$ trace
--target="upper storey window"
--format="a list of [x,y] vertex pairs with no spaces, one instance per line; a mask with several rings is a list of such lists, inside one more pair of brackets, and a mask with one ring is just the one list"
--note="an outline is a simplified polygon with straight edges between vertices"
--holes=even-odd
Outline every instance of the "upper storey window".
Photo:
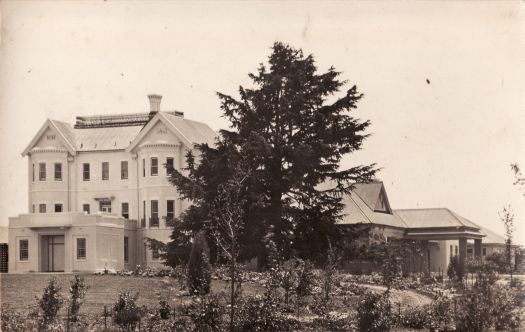
[[144,177],[146,176],[146,162],[144,157],[142,160],[143,178]]
[[54,177],[55,181],[62,181],[62,164],[60,163],[55,163],[54,166]]
[[128,179],[128,161],[121,161],[121,179]]
[[46,164],[44,163],[39,163],[39,181],[46,181]]
[[158,174],[158,158],[156,157],[152,157],[151,160],[151,176],[157,176]]
[[109,180],[109,162],[102,162],[102,180]]
[[33,162],[32,167],[32,180],[34,183],[35,179],[35,165]]
[[84,163],[83,166],[83,180],[85,181],[89,181],[90,179],[90,164],[88,163]]
[[168,157],[166,160],[166,173],[167,175],[171,175],[173,173],[174,165],[174,158],[172,157]]

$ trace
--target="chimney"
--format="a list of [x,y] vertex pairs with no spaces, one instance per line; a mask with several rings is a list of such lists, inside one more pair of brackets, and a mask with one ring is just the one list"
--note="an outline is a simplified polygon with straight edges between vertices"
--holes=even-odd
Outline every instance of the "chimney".
[[148,96],[150,104],[150,113],[156,113],[160,111],[160,105],[162,97],[161,95],[153,94],[149,94]]

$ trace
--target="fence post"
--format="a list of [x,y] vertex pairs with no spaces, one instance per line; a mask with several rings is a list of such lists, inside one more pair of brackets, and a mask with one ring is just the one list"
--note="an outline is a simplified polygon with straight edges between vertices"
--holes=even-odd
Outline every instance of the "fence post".
[[401,302],[398,302],[398,321],[400,324],[401,320]]
[[68,306],[67,313],[66,329],[66,332],[69,332],[69,328],[70,316],[70,310]]
[[104,314],[103,312],[104,320],[104,331],[107,332],[107,308],[108,307],[104,306]]

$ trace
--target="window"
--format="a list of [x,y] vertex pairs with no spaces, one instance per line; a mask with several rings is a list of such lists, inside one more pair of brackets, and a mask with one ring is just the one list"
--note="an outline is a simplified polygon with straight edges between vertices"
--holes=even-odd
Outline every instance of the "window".
[[124,261],[126,264],[129,260],[129,239],[126,235],[124,238]]
[[486,256],[486,249],[484,246],[482,250],[482,255],[485,256]]
[[102,180],[109,180],[109,162],[102,162]]
[[128,179],[128,161],[121,161],[121,179]]
[[58,203],[54,205],[54,212],[57,213],[63,212],[63,205],[59,203]]
[[152,200],[151,203],[151,210],[150,227],[159,227],[158,210],[158,201],[156,200]]
[[54,177],[55,181],[62,181],[62,163],[55,163],[54,166]]
[[39,213],[46,213],[46,204],[39,204]]
[[122,215],[125,219],[129,219],[129,203],[122,203]]
[[35,204],[32,204],[32,213],[35,213],[36,209],[35,208]]
[[151,160],[151,176],[157,176],[158,174],[158,158],[154,157],[152,157]]
[[46,181],[46,164],[44,163],[39,163],[39,181]]
[[145,177],[146,171],[146,167],[145,158],[143,158],[142,163],[143,173],[143,177]]
[[159,260],[160,257],[159,250],[158,248],[152,248],[152,259],[155,260]]
[[143,201],[143,218],[141,220],[141,227],[144,228],[146,227],[146,201]]
[[29,251],[28,240],[26,239],[22,239],[20,240],[19,241],[19,260],[22,261],[28,261],[29,255]]
[[458,246],[455,246],[455,254],[457,257],[458,253]]
[[166,160],[166,173],[167,175],[171,175],[173,173],[174,165],[174,158],[172,157],[168,157]]
[[90,214],[90,205],[88,204],[83,204],[83,211],[88,214]]
[[454,256],[453,255],[453,245],[450,245],[450,257]]
[[472,255],[473,254],[473,250],[474,249],[471,248],[467,249],[467,253],[468,255]]
[[90,179],[90,164],[88,163],[84,163],[83,166],[83,180],[85,181],[89,181]]
[[174,217],[175,208],[174,205],[174,200],[167,200],[167,212],[166,216],[167,220],[172,220]]
[[34,183],[35,179],[35,165],[33,162],[32,167],[32,180]]
[[111,213],[111,201],[100,201],[99,206],[99,210],[100,212]]
[[77,249],[77,259],[86,259],[86,239],[84,238],[78,238],[76,239]]

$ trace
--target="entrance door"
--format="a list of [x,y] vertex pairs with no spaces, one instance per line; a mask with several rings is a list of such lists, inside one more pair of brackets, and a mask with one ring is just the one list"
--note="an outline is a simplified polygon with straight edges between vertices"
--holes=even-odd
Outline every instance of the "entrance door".
[[43,236],[42,242],[43,248],[42,252],[43,256],[43,270],[46,272],[63,272],[65,267],[65,248],[64,235],[51,235],[47,236]]

